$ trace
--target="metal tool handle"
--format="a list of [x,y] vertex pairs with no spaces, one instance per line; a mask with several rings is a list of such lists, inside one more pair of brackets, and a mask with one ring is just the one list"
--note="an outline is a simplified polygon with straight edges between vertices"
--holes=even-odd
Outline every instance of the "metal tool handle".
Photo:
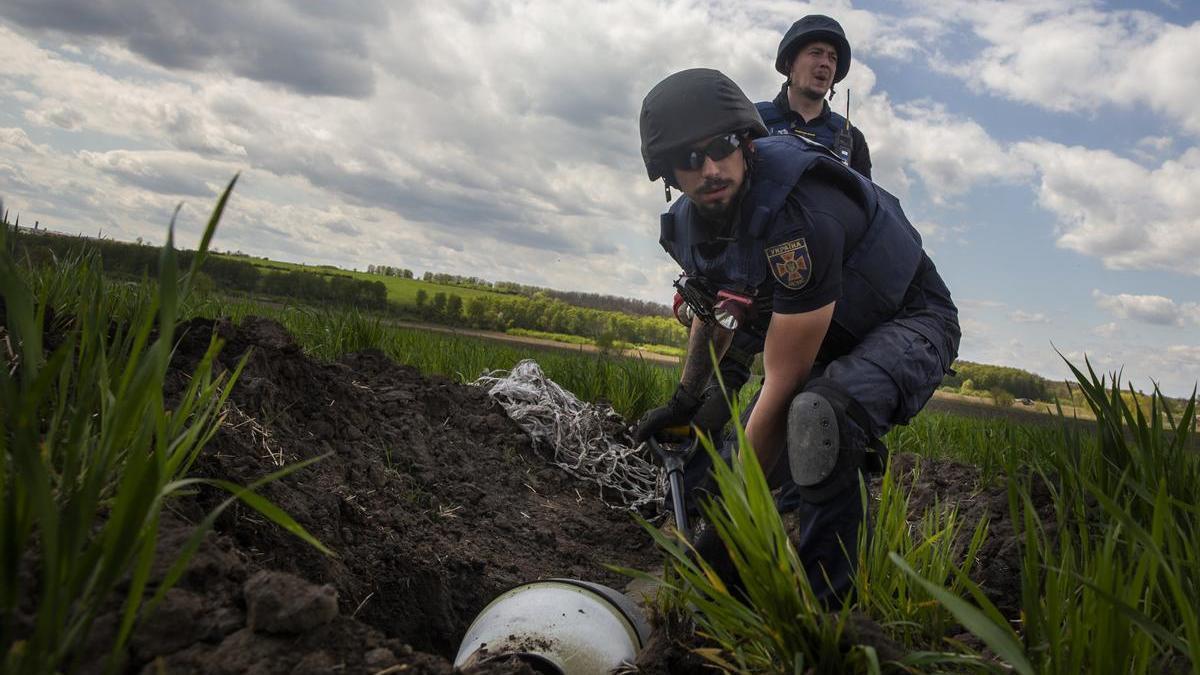
[[686,450],[673,450],[660,444],[657,439],[652,436],[647,441],[650,447],[661,459],[667,471],[667,477],[671,492],[675,524],[677,529],[686,541],[691,541],[691,536],[686,509],[685,490],[683,479],[683,473],[687,458],[690,454],[690,447]]

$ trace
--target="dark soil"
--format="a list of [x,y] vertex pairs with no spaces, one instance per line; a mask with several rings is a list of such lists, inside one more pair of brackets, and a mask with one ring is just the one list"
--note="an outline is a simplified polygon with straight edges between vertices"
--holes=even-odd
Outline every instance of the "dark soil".
[[[980,519],[988,519],[987,536],[970,568],[970,577],[1005,616],[1016,619],[1020,614],[1021,591],[1020,554],[1017,535],[1011,515],[1006,486],[1002,481],[992,484],[981,483],[981,470],[977,467],[951,460],[920,457],[906,452],[892,458],[890,469],[901,487],[910,491],[908,520],[915,523],[931,508],[957,508],[960,522],[959,539],[964,549]],[[1046,534],[1052,538],[1057,527],[1053,498],[1044,482],[1032,479],[1030,497]],[[878,495],[878,479],[873,492]]]
[[[462,636],[480,609],[510,586],[547,577],[573,577],[620,587],[628,580],[602,567],[606,563],[649,569],[660,562],[649,539],[626,511],[609,508],[596,492],[547,463],[531,446],[527,436],[483,390],[422,374],[374,352],[356,353],[330,365],[311,361],[279,324],[251,317],[240,325],[202,320],[191,321],[178,349],[167,396],[177,396],[215,333],[226,341],[216,368],[232,370],[243,353],[253,351],[231,397],[230,415],[193,467],[192,475],[245,485],[296,461],[325,455],[319,462],[258,490],[337,554],[329,557],[238,502],[223,512],[183,578],[131,641],[126,672],[213,673],[449,673]],[[162,526],[158,580],[195,525],[229,495],[206,487],[193,496],[173,502]],[[94,647],[101,651],[111,638],[115,615],[105,615],[93,633]],[[524,663],[496,663],[471,672],[533,673]]]
[[[179,396],[214,334],[227,341],[214,369],[232,371],[243,354],[251,354],[227,405],[227,419],[192,468],[192,475],[246,485],[297,461],[322,456],[319,462],[257,490],[337,554],[329,557],[237,501],[222,513],[181,579],[154,613],[142,620],[127,649],[127,673],[453,673],[451,661],[470,622],[489,601],[513,585],[548,577],[573,577],[622,588],[629,580],[604,568],[606,563],[642,569],[658,569],[663,559],[629,513],[604,504],[596,487],[574,480],[533,449],[528,437],[484,391],[395,364],[378,351],[352,354],[331,365],[310,360],[279,324],[250,317],[237,326],[226,321],[194,320],[185,327],[168,383],[167,398]],[[900,455],[892,463],[897,476],[911,484],[913,464],[923,462],[911,503],[913,520],[935,504],[958,503],[968,531],[981,516],[990,519],[990,535],[972,574],[1004,612],[1014,615],[1020,595],[1017,553],[1003,487],[980,487],[978,470],[958,463]],[[229,498],[224,491],[207,487],[170,503],[162,522],[154,582],[160,579],[199,521]],[[658,627],[638,664],[643,673],[711,672],[689,648],[701,644],[677,624]],[[99,616],[83,661],[86,671],[98,671],[116,628],[116,611]],[[492,662],[466,670],[472,673],[534,673],[521,662]],[[863,616],[856,626],[861,640],[886,646],[886,638]]]

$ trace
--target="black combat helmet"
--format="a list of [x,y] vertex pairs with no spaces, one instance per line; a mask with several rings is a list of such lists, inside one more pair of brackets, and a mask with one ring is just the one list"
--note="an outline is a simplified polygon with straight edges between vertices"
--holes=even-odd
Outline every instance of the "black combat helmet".
[[653,88],[644,98],[640,114],[641,150],[650,181],[665,176],[670,179],[673,174],[663,160],[668,156],[707,138],[726,132],[743,132],[752,137],[767,136],[767,130],[757,109],[736,84],[718,70],[696,68],[682,71],[669,76]]
[[777,71],[786,77],[790,77],[790,68],[795,56],[804,45],[816,41],[826,42],[834,46],[838,56],[833,82],[838,83],[847,75],[851,62],[851,48],[842,28],[836,20],[824,15],[807,15],[794,23],[784,36],[779,45],[775,67]]

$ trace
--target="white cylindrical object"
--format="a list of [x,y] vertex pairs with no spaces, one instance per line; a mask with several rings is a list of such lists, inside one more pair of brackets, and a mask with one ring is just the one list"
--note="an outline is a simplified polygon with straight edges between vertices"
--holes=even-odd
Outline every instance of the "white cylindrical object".
[[458,668],[502,657],[519,657],[545,668],[548,664],[565,675],[606,675],[623,664],[632,663],[648,637],[648,627],[638,607],[618,591],[598,584],[570,579],[552,579],[523,584],[501,594],[483,609],[468,629],[454,663]]

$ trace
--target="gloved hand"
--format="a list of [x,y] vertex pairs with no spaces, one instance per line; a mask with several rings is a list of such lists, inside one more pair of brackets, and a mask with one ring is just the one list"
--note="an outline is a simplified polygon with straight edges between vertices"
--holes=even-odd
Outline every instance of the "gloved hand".
[[644,443],[652,436],[668,428],[689,425],[702,403],[702,399],[686,391],[682,386],[678,386],[672,397],[666,405],[648,411],[639,421],[633,435],[636,444]]
[[711,440],[716,444],[721,443],[724,428],[731,418],[731,410],[719,383],[714,381],[705,391],[702,397],[703,401],[692,419],[692,423]]

